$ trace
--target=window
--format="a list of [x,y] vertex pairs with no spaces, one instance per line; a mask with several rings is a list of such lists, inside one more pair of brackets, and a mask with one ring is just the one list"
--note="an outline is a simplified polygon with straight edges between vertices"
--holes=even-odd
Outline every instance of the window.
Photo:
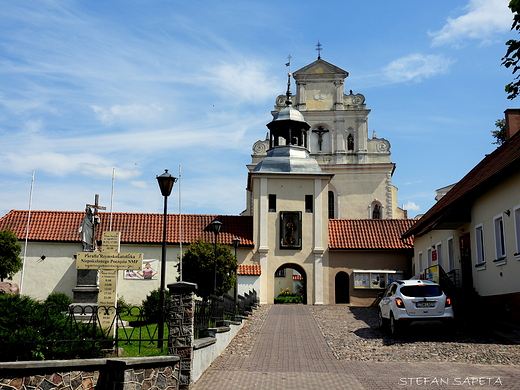
[[366,271],[358,271],[354,270],[354,288],[359,289],[385,289],[388,285],[397,280],[402,280],[403,276],[403,272],[401,271],[372,270]]
[[276,212],[276,195],[274,194],[269,194],[268,197],[268,211],[271,212]]
[[484,247],[484,243],[483,228],[482,224],[475,226],[476,246],[476,266],[482,266],[485,264]]
[[515,207],[513,211],[514,215],[515,232],[516,240],[516,250],[514,255],[516,256],[520,256],[520,205]]
[[439,243],[436,245],[437,263],[438,265],[442,267],[442,249],[442,245],[443,244]]
[[447,241],[448,249],[448,271],[455,269],[454,249],[454,244],[453,237],[449,237]]
[[333,191],[329,191],[328,194],[328,218],[330,219],[334,219],[335,217],[335,198],[334,193]]
[[432,250],[430,247],[427,251],[427,262],[428,268],[432,266]]
[[423,269],[423,253],[421,252],[419,252],[418,257],[418,272],[421,273],[422,273]]
[[305,195],[305,212],[310,213],[314,212],[313,211],[313,207],[314,199],[313,195]]
[[506,255],[505,240],[503,215],[499,215],[494,217],[494,225],[495,247],[495,255],[496,257],[494,261],[495,263],[505,261]]
[[284,268],[279,268],[275,273],[274,277],[285,277],[286,275],[286,269]]

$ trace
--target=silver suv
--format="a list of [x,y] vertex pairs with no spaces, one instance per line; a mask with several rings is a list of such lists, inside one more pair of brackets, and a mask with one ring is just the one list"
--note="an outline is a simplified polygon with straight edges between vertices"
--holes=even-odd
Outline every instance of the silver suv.
[[392,335],[398,334],[404,325],[417,321],[439,321],[446,322],[454,319],[453,309],[451,303],[451,299],[445,295],[440,286],[436,282],[421,280],[404,280],[391,283],[380,297],[378,318],[380,327],[390,326],[390,331]]

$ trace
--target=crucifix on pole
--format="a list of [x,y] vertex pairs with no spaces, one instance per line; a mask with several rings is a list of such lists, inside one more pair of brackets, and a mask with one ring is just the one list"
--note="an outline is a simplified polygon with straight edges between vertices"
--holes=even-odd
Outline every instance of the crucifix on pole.
[[[91,204],[86,204],[87,214],[88,215],[90,211],[92,214],[91,220],[92,222],[92,233],[91,250],[94,251],[97,249],[96,239],[95,232],[95,226],[100,223],[99,222],[98,210],[106,210],[106,206],[100,206],[99,203],[99,195],[95,193],[95,201],[93,205]],[[93,214],[90,210],[90,208],[94,209]]]

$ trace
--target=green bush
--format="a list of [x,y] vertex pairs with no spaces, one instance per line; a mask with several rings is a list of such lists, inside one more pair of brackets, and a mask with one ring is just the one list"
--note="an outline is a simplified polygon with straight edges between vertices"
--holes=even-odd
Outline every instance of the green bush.
[[[101,330],[95,326],[79,323],[75,323],[73,318],[62,312],[59,307],[36,301],[27,296],[13,295],[0,295],[0,347],[0,361],[33,360],[92,358],[102,356],[101,351],[105,347]],[[72,342],[62,342],[65,340],[72,340]],[[92,339],[99,341],[88,341]]]
[[57,308],[61,311],[68,311],[69,305],[73,304],[72,303],[72,299],[64,293],[63,293],[57,292],[59,293],[53,293],[48,296],[44,302],[45,305],[58,307]]
[[[159,323],[161,315],[160,300],[160,289],[156,289],[151,291],[149,295],[142,301],[143,311],[144,309],[144,315],[146,319],[150,323]],[[169,292],[167,289],[165,292],[165,306],[168,307],[169,297]]]
[[292,303],[302,303],[303,301],[303,297],[299,294],[291,293],[291,292],[290,288],[286,288],[279,293],[277,297],[275,297],[274,302],[275,304]]

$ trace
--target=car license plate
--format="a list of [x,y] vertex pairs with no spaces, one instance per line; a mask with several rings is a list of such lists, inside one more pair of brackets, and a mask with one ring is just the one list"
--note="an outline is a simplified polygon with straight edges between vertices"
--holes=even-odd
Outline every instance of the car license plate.
[[435,302],[431,301],[425,301],[427,302],[422,301],[424,302],[417,302],[416,305],[417,308],[422,308],[433,307],[435,306]]

